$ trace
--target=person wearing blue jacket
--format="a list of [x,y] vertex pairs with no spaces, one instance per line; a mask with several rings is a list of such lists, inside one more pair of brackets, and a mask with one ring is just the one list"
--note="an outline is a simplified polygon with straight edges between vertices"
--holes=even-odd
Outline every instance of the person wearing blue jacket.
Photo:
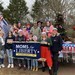
[[59,53],[62,49],[62,46],[63,42],[61,37],[56,28],[54,28],[52,34],[51,38],[52,42],[52,46],[50,48],[52,54],[53,66],[53,75],[57,75],[58,67],[58,59]]

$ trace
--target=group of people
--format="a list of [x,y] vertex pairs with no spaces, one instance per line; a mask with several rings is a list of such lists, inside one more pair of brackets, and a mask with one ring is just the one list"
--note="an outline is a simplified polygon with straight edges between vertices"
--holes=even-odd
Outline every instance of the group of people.
[[[42,70],[44,73],[45,69],[45,63],[46,61],[49,70],[49,74],[52,75],[57,75],[58,67],[58,58],[60,51],[61,53],[62,47],[62,42],[63,44],[62,39],[60,33],[59,34],[57,28],[54,27],[50,21],[47,21],[45,26],[43,26],[42,22],[38,21],[38,22],[33,24],[32,26],[29,24],[21,25],[21,23],[16,24],[12,25],[6,38],[4,39],[3,40],[4,33],[0,27],[0,68],[3,67],[5,67],[4,62],[4,47],[5,49],[7,54],[8,60],[8,64],[7,68],[14,68],[14,64],[13,53],[13,49],[12,45],[14,41],[19,41],[19,42],[23,41],[27,42],[25,41],[29,42],[33,41],[34,42],[40,42],[41,46],[40,49],[41,53],[41,57],[39,61],[37,60],[39,59],[28,59],[30,58],[26,59],[25,58],[23,59],[14,59],[17,61],[19,69],[23,67],[25,70],[27,66],[28,69],[30,69],[34,71],[38,71],[38,62],[40,62],[41,60],[42,64]],[[27,61],[27,65],[26,67],[26,63]]]

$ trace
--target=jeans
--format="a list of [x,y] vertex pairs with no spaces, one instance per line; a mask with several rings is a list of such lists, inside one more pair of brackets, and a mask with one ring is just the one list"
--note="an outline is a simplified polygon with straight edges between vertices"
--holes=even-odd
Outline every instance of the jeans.
[[36,59],[34,59],[32,60],[33,64],[32,62],[33,66],[34,67],[38,67],[38,60]]
[[3,64],[4,62],[4,50],[1,50],[0,53],[0,64]]
[[13,51],[11,50],[7,50],[8,62],[9,64],[13,64]]
[[28,58],[27,59],[27,67],[28,69],[32,69],[33,65],[32,62],[33,64],[33,60]]

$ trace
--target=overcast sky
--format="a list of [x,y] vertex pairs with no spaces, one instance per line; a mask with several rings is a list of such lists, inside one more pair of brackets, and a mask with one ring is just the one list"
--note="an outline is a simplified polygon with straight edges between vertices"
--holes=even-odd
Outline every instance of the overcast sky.
[[[32,6],[35,1],[36,0],[24,0],[27,2],[27,6],[28,6],[30,10]],[[9,0],[0,0],[1,1],[3,2],[3,7],[6,8],[9,4]]]

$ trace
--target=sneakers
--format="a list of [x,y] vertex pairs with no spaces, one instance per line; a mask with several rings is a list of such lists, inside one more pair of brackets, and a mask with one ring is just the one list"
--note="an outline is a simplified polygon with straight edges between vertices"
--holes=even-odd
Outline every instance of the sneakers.
[[14,66],[15,65],[11,64],[11,68],[14,68]]
[[6,65],[2,64],[1,63],[0,68],[4,68],[5,66]]
[[0,66],[3,68],[6,66],[3,64]]
[[6,67],[9,68],[11,67],[11,64],[10,64]]
[[6,67],[9,68],[14,68],[14,65],[12,64],[10,64]]

